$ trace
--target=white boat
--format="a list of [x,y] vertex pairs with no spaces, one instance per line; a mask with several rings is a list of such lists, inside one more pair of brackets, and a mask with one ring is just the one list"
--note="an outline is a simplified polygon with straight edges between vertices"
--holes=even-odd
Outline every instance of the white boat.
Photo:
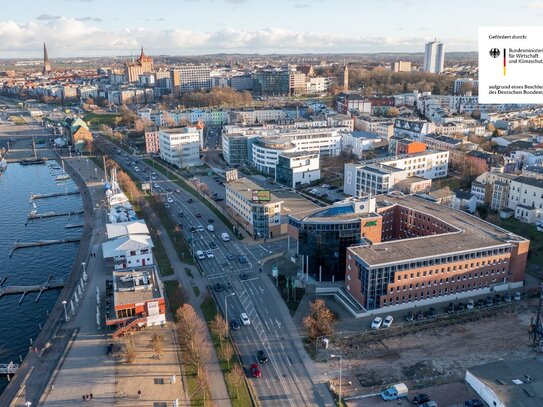
[[1,158],[0,161],[0,171],[2,171],[6,170],[8,165],[7,161],[3,158]]
[[56,181],[60,181],[67,180],[71,178],[69,174],[65,173],[57,175],[55,179]]

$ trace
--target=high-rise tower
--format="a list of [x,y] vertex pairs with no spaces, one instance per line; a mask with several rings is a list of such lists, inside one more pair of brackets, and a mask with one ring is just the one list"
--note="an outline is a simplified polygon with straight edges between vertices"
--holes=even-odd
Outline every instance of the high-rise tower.
[[338,85],[341,91],[347,92],[349,89],[349,76],[348,67],[347,63],[344,63],[344,66],[343,66],[339,76]]
[[48,55],[48,54],[45,42],[43,46],[44,49],[43,52],[44,52],[43,63],[43,71],[42,69],[43,74],[45,74],[51,72],[51,66]]
[[423,70],[429,72],[438,74],[442,72],[444,67],[444,44],[435,40],[431,42],[426,43],[425,48],[424,63]]

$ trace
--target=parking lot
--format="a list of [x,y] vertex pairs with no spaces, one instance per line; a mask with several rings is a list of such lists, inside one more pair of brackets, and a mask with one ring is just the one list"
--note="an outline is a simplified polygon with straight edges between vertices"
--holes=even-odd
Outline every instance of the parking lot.
[[[343,384],[344,396],[370,394],[378,392],[387,384],[405,382],[409,388],[429,386],[440,384],[462,382],[467,368],[502,358],[526,357],[534,354],[534,350],[530,345],[528,333],[531,318],[537,314],[537,299],[524,299],[519,302],[504,303],[472,310],[454,311],[447,315],[448,304],[441,304],[437,309],[437,318],[420,321],[406,322],[403,318],[406,311],[397,316],[391,327],[372,331],[370,327],[372,318],[362,321],[365,331],[349,335],[341,334],[345,338],[332,340],[327,354],[343,354]],[[328,376],[337,383],[339,365],[337,359],[329,359],[320,366],[326,366]],[[464,402],[461,397],[457,400],[448,401],[446,405]],[[362,403],[353,405],[375,405]]]

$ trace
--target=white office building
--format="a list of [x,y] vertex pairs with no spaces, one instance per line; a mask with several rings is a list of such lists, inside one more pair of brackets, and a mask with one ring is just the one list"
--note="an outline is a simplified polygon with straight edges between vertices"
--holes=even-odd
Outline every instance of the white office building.
[[197,166],[202,164],[199,156],[200,150],[200,132],[194,127],[182,127],[176,128],[163,129],[159,131],[159,137],[160,157],[167,162],[180,168]]
[[423,69],[424,71],[438,74],[442,72],[444,67],[444,45],[442,42],[434,41],[432,42],[426,43],[425,48],[424,62]]
[[174,91],[181,92],[203,90],[211,89],[211,68],[207,66],[189,65],[174,67],[171,72],[172,82],[172,87],[174,87]]

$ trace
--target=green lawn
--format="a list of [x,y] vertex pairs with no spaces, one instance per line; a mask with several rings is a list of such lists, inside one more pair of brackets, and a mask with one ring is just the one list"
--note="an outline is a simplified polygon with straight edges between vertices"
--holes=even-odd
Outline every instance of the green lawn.
[[113,113],[89,113],[83,117],[83,120],[93,127],[97,127],[102,124],[106,125],[111,126],[115,124],[115,119],[121,115]]
[[169,169],[162,164],[154,160],[150,159],[145,159],[145,161],[148,165],[153,166],[157,170],[163,174],[167,176],[179,186],[190,193],[195,197],[206,205],[228,228],[230,230],[233,232],[233,226],[229,219],[225,215],[209,202],[198,193],[190,184],[180,177],[176,175],[173,171]]
[[164,284],[167,299],[171,309],[174,319],[176,319],[176,311],[182,306],[184,302],[183,295],[181,287],[177,281],[165,281]]
[[[230,371],[233,366],[238,363],[236,356],[234,355],[230,361],[219,359],[221,367],[225,380],[229,396],[234,407],[241,407],[252,406],[253,404],[249,391],[249,384],[246,379],[244,385],[241,385],[239,389],[239,398],[235,384],[231,378]],[[215,316],[218,312],[215,302],[211,296],[207,296],[201,304],[201,308],[212,338],[213,345],[218,355],[221,344],[219,339],[211,330],[210,323],[214,320]],[[232,345],[230,338],[227,338],[227,342]]]
[[146,223],[152,236],[154,236],[153,243],[154,243],[153,254],[158,264],[160,271],[160,275],[165,276],[172,275],[174,272],[166,253],[158,236],[156,229],[155,230],[146,219]]

